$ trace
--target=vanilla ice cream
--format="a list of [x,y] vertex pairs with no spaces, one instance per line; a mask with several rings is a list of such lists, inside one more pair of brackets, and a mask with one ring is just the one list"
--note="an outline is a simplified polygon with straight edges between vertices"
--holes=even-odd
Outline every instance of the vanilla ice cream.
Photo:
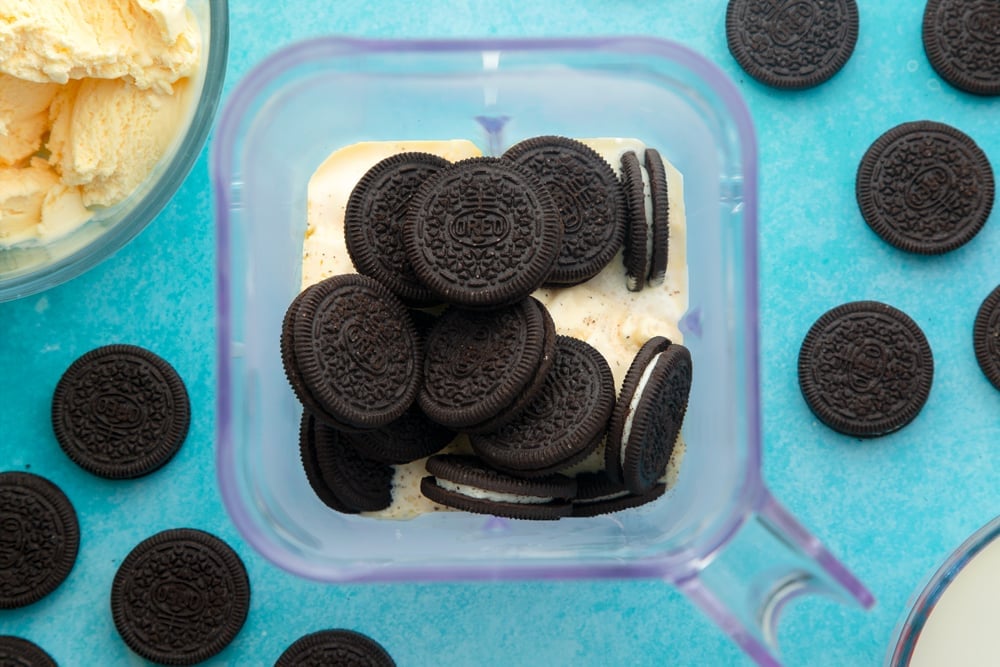
[[[664,336],[675,342],[683,342],[678,323],[688,307],[686,248],[686,223],[682,175],[664,158],[669,194],[669,257],[664,283],[634,292],[627,290],[621,252],[595,277],[577,286],[539,289],[533,294],[550,312],[558,334],[571,336],[589,343],[603,354],[612,370],[616,385],[620,387],[629,366],[642,344],[654,336]],[[443,141],[363,142],[334,151],[315,171],[308,185],[307,226],[303,247],[302,288],[334,275],[356,272],[347,251],[343,223],[347,202],[354,187],[367,170],[386,157],[405,151],[427,152],[452,161],[481,155],[481,150],[466,140]],[[424,513],[445,509],[424,497],[419,491],[420,479],[427,475],[423,459],[409,464],[395,466],[393,504],[385,510],[365,514],[382,518],[411,518]],[[600,138],[579,140],[599,153],[619,174],[621,155],[630,149],[642,157],[647,146],[636,139]],[[603,467],[603,443],[598,451],[568,471],[570,475]],[[666,474],[668,487],[675,482],[685,447],[679,438]],[[472,453],[466,436],[460,435],[446,451]],[[651,218],[651,200],[645,168],[647,218]]]
[[201,53],[201,32],[184,0],[0,0],[0,246],[52,240],[89,220],[96,207],[111,207],[129,196],[166,153],[189,114],[193,96],[192,80],[198,70]]

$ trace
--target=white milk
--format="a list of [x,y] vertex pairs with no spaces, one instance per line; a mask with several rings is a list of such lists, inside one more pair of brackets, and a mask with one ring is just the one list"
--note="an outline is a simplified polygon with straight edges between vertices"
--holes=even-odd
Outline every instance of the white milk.
[[918,638],[909,663],[910,667],[997,667],[1000,663],[1000,539],[994,537],[959,573],[947,587],[932,610]]

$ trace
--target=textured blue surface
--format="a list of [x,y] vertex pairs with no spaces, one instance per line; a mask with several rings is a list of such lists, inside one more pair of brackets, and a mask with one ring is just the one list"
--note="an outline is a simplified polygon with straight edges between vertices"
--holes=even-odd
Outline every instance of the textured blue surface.
[[[789,607],[779,634],[787,665],[880,665],[910,594],[963,538],[1000,512],[1000,395],[978,372],[971,346],[971,326],[978,304],[1000,280],[1000,214],[968,245],[941,258],[910,257],[882,243],[860,219],[853,193],[856,165],[873,138],[899,122],[926,118],[951,123],[975,138],[998,169],[1000,98],[979,99],[954,91],[937,78],[925,59],[920,41],[921,0],[861,2],[861,32],[855,54],[837,77],[815,90],[793,93],[769,90],[744,76],[725,48],[725,0],[582,2],[374,2],[299,0],[287,3],[231,0],[231,49],[227,90],[263,56],[293,40],[324,33],[395,37],[643,34],[680,41],[707,55],[738,82],[758,126],[761,170],[761,299],[765,477],[777,496],[871,588],[879,603],[869,614],[815,598]],[[332,586],[303,581],[277,570],[242,542],[221,506],[213,469],[214,343],[214,229],[205,151],[172,203],[140,237],[92,272],[44,294],[0,306],[0,469],[30,469],[62,485],[79,512],[83,534],[79,561],[68,580],[50,597],[21,611],[0,611],[0,633],[20,634],[44,645],[63,666],[142,664],[117,638],[108,610],[108,594],[115,569],[134,544],[157,530],[185,525],[212,531],[232,543],[248,565],[254,595],[248,623],[235,642],[209,664],[268,665],[299,635],[325,627],[349,627],[382,641],[401,665],[748,665],[731,642],[668,585],[654,581],[607,582]],[[51,393],[62,371],[86,350],[114,341],[147,346],[173,363],[188,384],[194,411],[188,443],[166,468],[143,480],[113,483],[93,478],[70,463],[56,446],[48,418]],[[880,299],[903,309],[922,326],[936,355],[935,384],[923,413],[907,429],[876,441],[861,442],[835,434],[813,420],[796,387],[795,364],[799,343],[816,316],[842,301]]]

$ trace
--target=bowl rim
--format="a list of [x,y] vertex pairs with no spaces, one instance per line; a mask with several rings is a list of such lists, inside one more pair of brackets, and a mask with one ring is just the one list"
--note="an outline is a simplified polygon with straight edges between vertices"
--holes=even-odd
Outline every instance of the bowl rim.
[[963,541],[919,588],[917,593],[911,597],[906,607],[905,617],[898,625],[895,634],[896,640],[891,647],[885,663],[887,667],[903,667],[909,664],[921,633],[935,607],[949,586],[967,565],[984,549],[994,541],[1000,539],[1000,516],[996,516]]
[[0,302],[26,297],[60,285],[86,272],[113,255],[133,239],[153,221],[171,200],[185,180],[204,149],[220,104],[228,61],[229,37],[228,0],[206,0],[209,12],[208,41],[208,60],[206,64],[204,82],[186,133],[152,189],[140,199],[125,218],[80,248],[52,263],[5,280],[0,277]]
[[[231,92],[222,111],[211,151],[211,177],[216,206],[216,384],[216,475],[225,508],[244,539],[269,561],[301,577],[327,582],[467,580],[490,579],[553,579],[613,577],[661,577],[677,583],[688,579],[708,564],[770,496],[762,480],[759,378],[757,192],[757,143],[752,119],[742,95],[721,68],[693,49],[672,40],[640,36],[533,38],[392,39],[329,35],[294,42],[270,54],[244,75]],[[444,572],[418,566],[334,576],[328,569],[281,548],[257,527],[243,501],[238,481],[224,471],[235,450],[232,411],[227,389],[233,378],[230,346],[231,326],[230,206],[232,199],[230,175],[234,173],[234,154],[246,110],[291,68],[314,59],[407,54],[428,55],[485,51],[546,52],[567,51],[608,52],[623,56],[645,56],[671,61],[694,73],[717,97],[737,132],[742,171],[744,274],[741,297],[746,356],[741,388],[747,398],[746,412],[747,444],[745,471],[734,496],[734,510],[719,518],[700,541],[697,552],[689,547],[641,557],[629,562],[554,564],[515,564],[501,571],[489,568],[455,568]]]

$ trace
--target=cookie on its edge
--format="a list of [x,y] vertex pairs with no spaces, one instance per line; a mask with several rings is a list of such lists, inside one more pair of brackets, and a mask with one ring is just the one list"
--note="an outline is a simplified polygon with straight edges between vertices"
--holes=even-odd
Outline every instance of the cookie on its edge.
[[973,331],[974,350],[978,364],[987,378],[996,388],[1000,391],[1000,284],[984,299],[978,310]]
[[651,239],[652,250],[650,260],[648,282],[649,286],[658,286],[664,282],[668,263],[669,247],[669,199],[666,169],[657,149],[647,148],[644,155],[644,159],[649,182],[650,195],[652,202]]
[[672,343],[661,336],[647,342],[639,351],[626,374],[616,408],[609,427],[605,453],[605,469],[611,479],[622,483],[633,495],[648,494],[665,474],[683,423],[692,382],[692,363],[689,351],[682,345]]
[[277,660],[274,667],[311,667],[324,666],[395,667],[396,663],[382,645],[370,637],[355,631],[343,629],[330,629],[315,632],[302,636],[290,645]]
[[190,403],[185,385],[176,370],[158,355],[139,346],[115,344],[96,348],[76,359],[63,374],[54,391],[51,408],[52,425],[59,445],[71,460],[88,472],[107,479],[130,479],[150,474],[163,466],[177,453],[187,436],[190,420]]
[[442,505],[465,511],[517,519],[552,520],[569,515],[572,509],[570,501],[576,491],[576,481],[559,473],[528,480],[492,469],[474,456],[444,454],[430,457],[425,465],[431,476],[421,479],[421,492],[429,499]]
[[322,472],[317,456],[317,445],[320,440],[326,441],[337,438],[343,435],[331,427],[316,419],[308,410],[304,410],[300,419],[299,440],[300,459],[309,485],[318,498],[327,506],[341,513],[350,514],[358,513],[358,510],[350,506],[342,501],[328,483]]
[[141,542],[124,559],[114,577],[110,598],[111,611],[115,627],[123,640],[135,653],[148,660],[166,665],[194,665],[218,654],[235,638],[244,625],[250,605],[250,584],[244,564],[232,548],[214,535],[195,529],[181,528],[160,532]]
[[872,438],[896,431],[912,421],[920,412],[930,393],[933,376],[933,358],[928,341],[919,327],[908,315],[889,305],[873,301],[856,301],[837,306],[820,316],[807,333],[801,346],[798,359],[798,376],[800,388],[808,406],[820,421],[840,433],[861,438]]
[[315,460],[320,476],[331,492],[346,506],[360,512],[375,512],[386,508],[392,503],[392,483],[394,470],[390,465],[365,458],[350,443],[345,436],[329,426],[316,423]]
[[627,370],[620,387],[615,407],[610,418],[605,450],[605,473],[613,483],[622,484],[622,468],[620,456],[626,419],[631,415],[633,401],[639,388],[639,382],[646,370],[655,361],[656,357],[671,345],[671,341],[662,336],[656,336],[646,341],[636,353]]
[[922,41],[928,60],[934,69],[943,79],[956,88],[969,93],[985,96],[1000,95],[1000,41],[997,27],[1000,15],[996,0],[929,0],[925,7],[922,26]]
[[626,230],[624,244],[623,262],[625,267],[627,290],[635,292],[642,290],[649,272],[649,261],[651,237],[650,222],[647,217],[645,199],[645,188],[641,164],[634,151],[627,151],[620,158],[621,180],[626,202]]
[[661,482],[654,485],[647,493],[640,495],[633,494],[621,484],[612,481],[605,471],[580,473],[576,477],[578,485],[577,493],[573,500],[573,517],[590,517],[622,511],[647,504],[661,497],[666,492],[666,484]]
[[730,0],[727,7],[725,25],[727,44],[730,52],[745,72],[765,85],[781,89],[803,89],[818,85],[833,77],[849,60],[857,43],[859,24],[858,9],[855,0],[804,0],[796,2],[775,2],[771,0]]
[[49,480],[31,473],[12,471],[0,473],[0,574],[0,609],[13,609],[33,604],[54,591],[70,575],[79,551],[80,531],[75,509],[62,490]]

